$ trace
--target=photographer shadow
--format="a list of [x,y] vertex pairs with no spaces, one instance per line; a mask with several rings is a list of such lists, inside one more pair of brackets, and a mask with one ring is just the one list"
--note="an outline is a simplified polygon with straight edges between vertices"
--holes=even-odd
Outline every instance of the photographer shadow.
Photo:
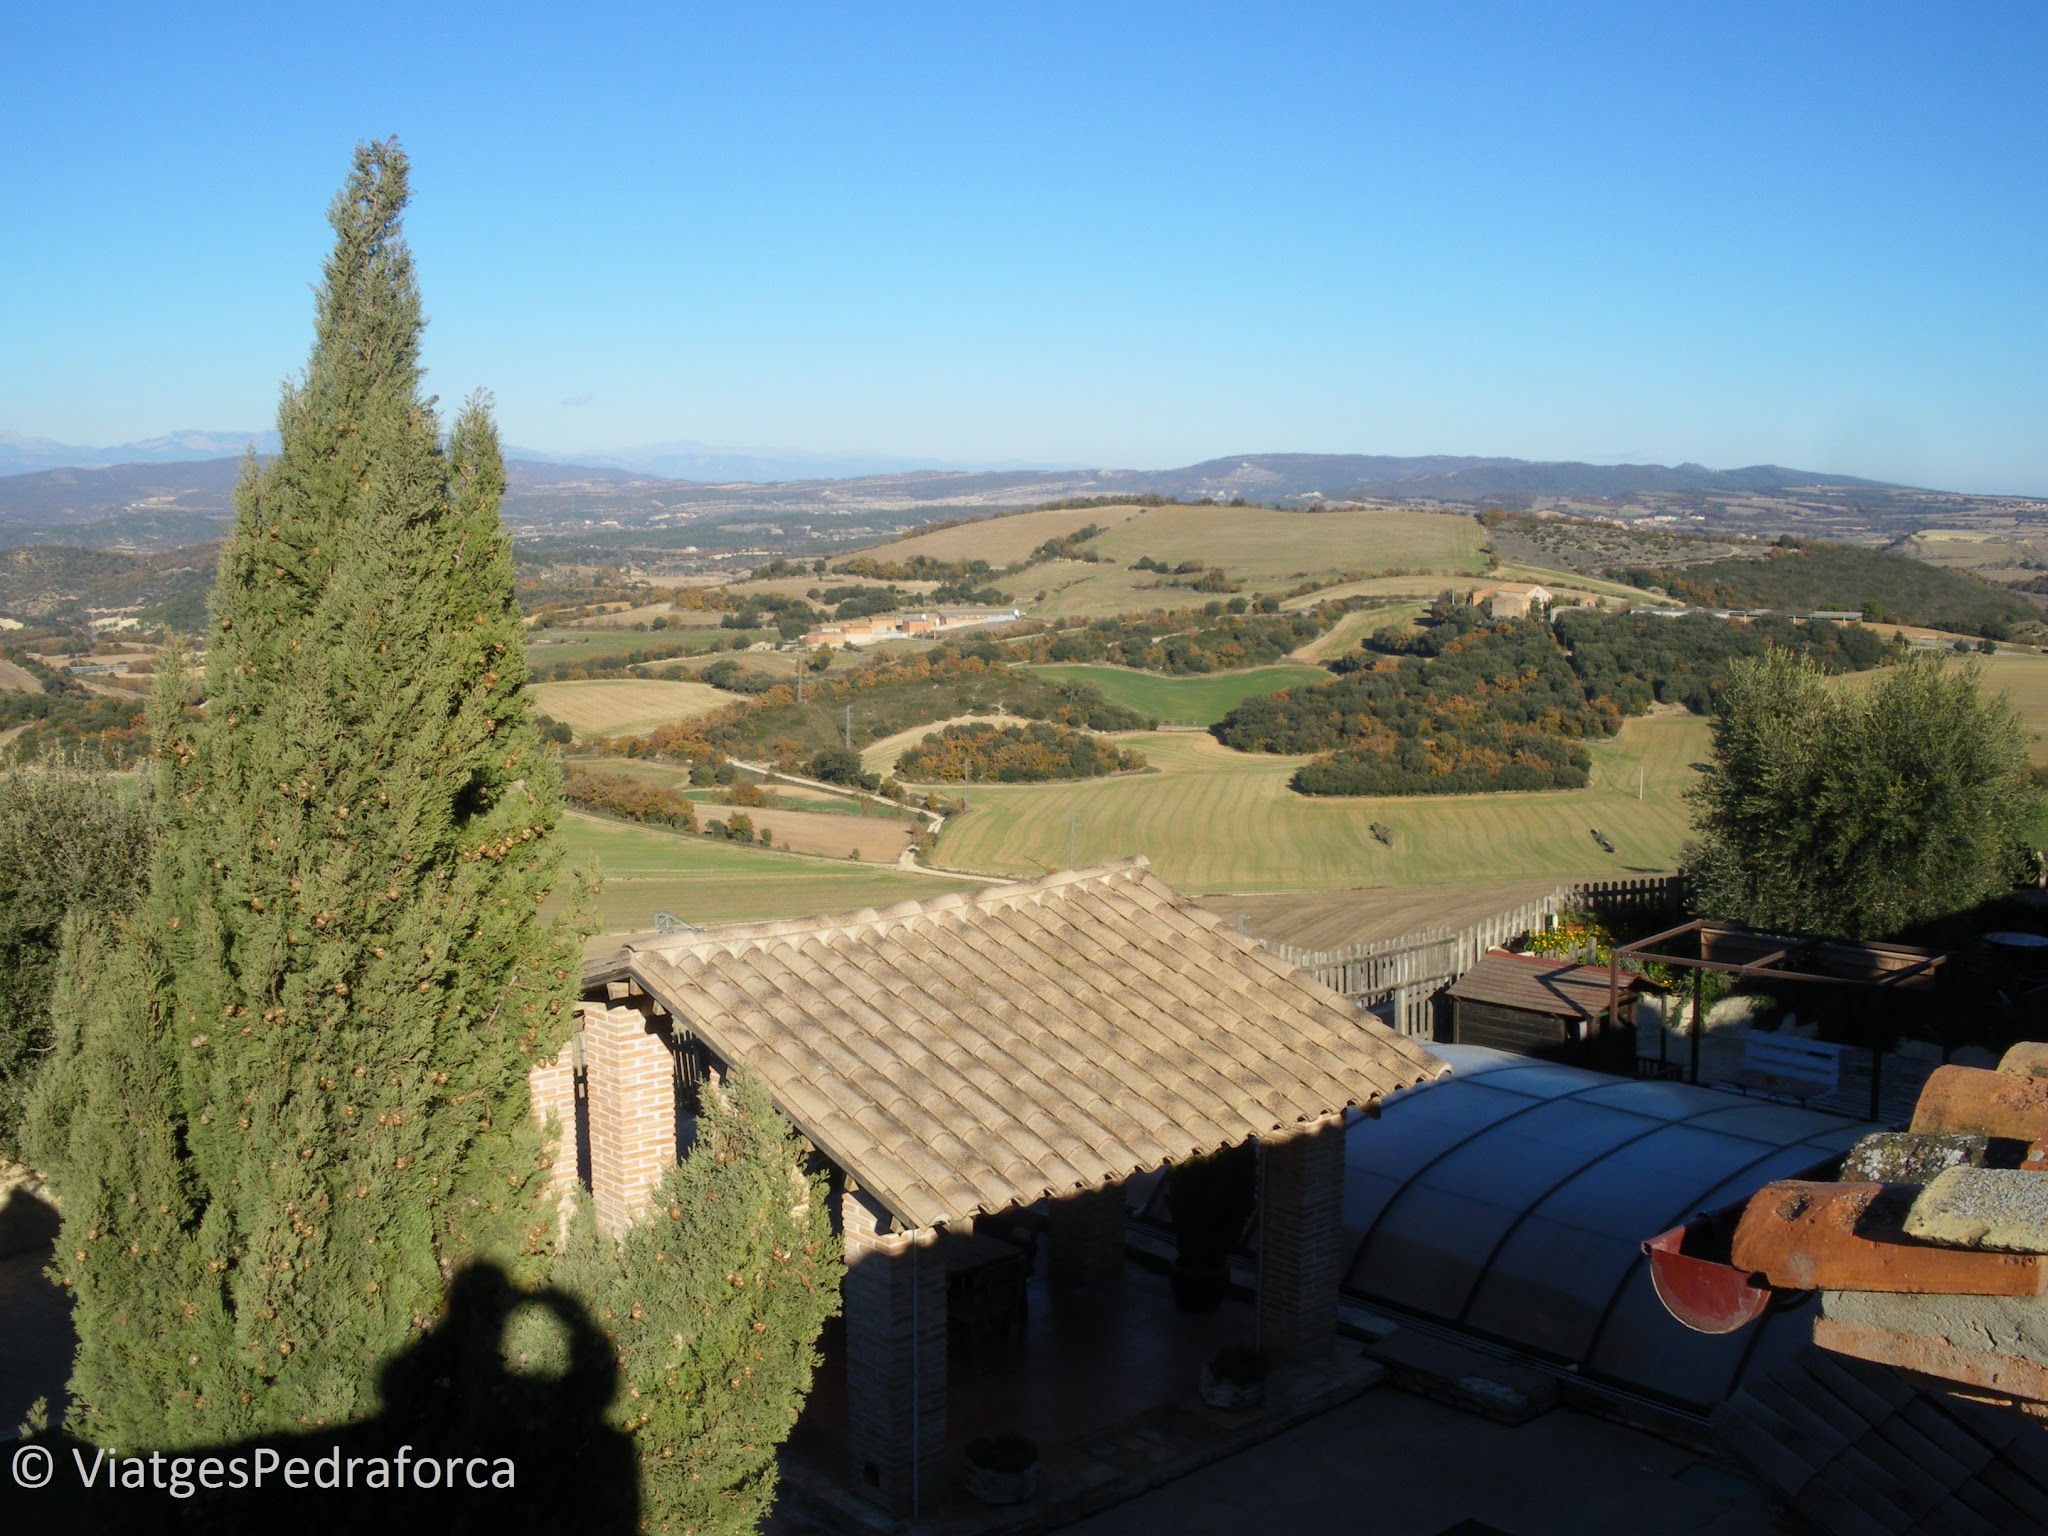
[[[380,1371],[378,1414],[338,1429],[255,1437],[240,1443],[180,1449],[175,1457],[189,1462],[181,1493],[170,1488],[170,1452],[148,1488],[108,1487],[111,1471],[103,1459],[93,1487],[82,1487],[80,1467],[93,1468],[97,1449],[58,1432],[32,1438],[54,1458],[49,1484],[31,1493],[0,1471],[0,1508],[17,1509],[37,1532],[183,1531],[291,1533],[433,1531],[450,1535],[574,1531],[602,1536],[638,1530],[637,1466],[632,1441],[604,1418],[617,1391],[618,1371],[609,1342],[574,1298],[558,1290],[520,1291],[494,1266],[480,1263],[455,1277],[443,1319]],[[566,1367],[558,1376],[512,1369],[507,1363],[508,1333],[516,1315],[530,1308],[549,1314],[566,1344]],[[260,1487],[200,1489],[195,1469],[207,1458],[253,1470],[260,1455],[267,1467]],[[285,1476],[294,1458],[303,1465],[295,1480]],[[121,1446],[123,1470],[135,1451]]]

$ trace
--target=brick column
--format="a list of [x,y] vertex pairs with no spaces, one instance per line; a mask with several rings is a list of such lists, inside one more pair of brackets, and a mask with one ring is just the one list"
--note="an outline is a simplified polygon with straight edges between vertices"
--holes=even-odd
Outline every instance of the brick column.
[[931,1514],[945,1486],[947,1321],[945,1269],[932,1228],[903,1230],[849,1179],[841,1202],[846,1271],[843,1289],[851,1474],[855,1489],[893,1515]]
[[1335,1342],[1341,1239],[1344,1128],[1340,1116],[1261,1139],[1261,1222],[1257,1293],[1259,1349],[1278,1360],[1306,1360],[1327,1353]]
[[557,1127],[550,1149],[549,1191],[558,1214],[558,1226],[565,1232],[569,1213],[569,1197],[578,1182],[577,1153],[577,1108],[575,1099],[574,1062],[575,1042],[566,1043],[554,1062],[536,1063],[529,1071],[531,1109],[536,1122],[545,1130],[552,1117]]
[[1047,1217],[1047,1279],[1055,1285],[1089,1286],[1111,1282],[1121,1277],[1123,1267],[1126,1208],[1121,1185],[1063,1196],[1049,1202]]
[[652,1190],[677,1157],[673,1054],[667,1033],[634,1008],[615,1007],[585,1012],[584,1049],[589,1126],[591,1189],[600,1229],[613,1236],[619,1235],[647,1205]]

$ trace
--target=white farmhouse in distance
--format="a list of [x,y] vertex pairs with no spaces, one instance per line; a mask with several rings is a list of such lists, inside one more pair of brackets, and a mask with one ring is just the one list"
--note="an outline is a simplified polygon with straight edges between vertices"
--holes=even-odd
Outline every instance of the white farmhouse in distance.
[[806,648],[825,646],[849,648],[895,639],[927,637],[974,626],[1011,621],[1024,617],[1020,608],[955,611],[929,611],[846,620],[825,625],[806,633],[799,642]]
[[1528,583],[1504,583],[1493,587],[1478,589],[1472,595],[1472,604],[1483,609],[1489,617],[1496,619],[1527,617],[1533,610],[1550,606],[1554,601],[1554,594],[1544,586]]

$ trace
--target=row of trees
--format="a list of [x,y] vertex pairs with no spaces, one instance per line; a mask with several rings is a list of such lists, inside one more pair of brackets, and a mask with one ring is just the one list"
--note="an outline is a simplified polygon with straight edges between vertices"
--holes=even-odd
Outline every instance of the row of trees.
[[622,774],[594,772],[580,767],[571,767],[564,781],[563,794],[567,802],[603,815],[691,832],[698,830],[698,817],[694,801],[672,789],[642,782]]
[[[533,1448],[522,1487],[612,1441],[632,1448],[627,1485],[577,1489],[663,1531],[750,1529],[774,1492],[774,1456],[808,1384],[819,1326],[836,1305],[836,1248],[804,1146],[743,1076],[706,1096],[695,1147],[665,1181],[650,1219],[619,1244],[597,1235],[586,1207],[562,1249],[527,1073],[564,1046],[579,985],[578,933],[538,914],[560,881],[558,766],[530,717],[508,542],[497,513],[506,475],[487,399],[472,397],[445,436],[421,385],[419,292],[400,228],[408,168],[395,143],[364,146],[330,216],[336,238],[319,291],[316,346],[279,408],[280,454],[244,470],[213,596],[203,713],[187,710],[185,665],[169,655],[152,706],[153,808],[87,807],[104,834],[77,856],[96,899],[71,905],[48,986],[54,1055],[31,1089],[25,1148],[60,1196],[63,1224],[52,1273],[72,1295],[78,1342],[68,1429],[99,1447],[167,1451],[367,1427],[477,1455],[496,1431]],[[146,874],[129,888],[108,868],[147,842]],[[30,832],[60,813],[54,800],[0,820]],[[51,903],[20,942],[47,953]],[[582,1416],[537,1441],[534,1415]],[[566,1514],[522,1504],[506,1518]]]

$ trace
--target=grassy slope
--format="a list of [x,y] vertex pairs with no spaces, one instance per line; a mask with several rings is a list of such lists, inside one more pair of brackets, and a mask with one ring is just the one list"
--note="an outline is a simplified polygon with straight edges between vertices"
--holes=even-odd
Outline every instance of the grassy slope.
[[538,710],[570,726],[579,737],[643,733],[665,723],[701,715],[736,701],[736,696],[701,683],[636,678],[534,684],[528,689]]
[[[1488,796],[1331,799],[1297,796],[1286,785],[1297,759],[1233,753],[1205,735],[1139,733],[1123,739],[1146,755],[1160,772],[1091,783],[969,788],[970,810],[941,837],[939,861],[966,869],[1031,876],[1066,863],[1068,814],[1079,812],[1078,853],[1084,863],[1144,852],[1166,878],[1193,890],[1326,889],[1360,885],[1610,875],[1672,868],[1689,830],[1680,794],[1709,747],[1706,722],[1689,717],[1630,720],[1616,741],[1593,744],[1594,778],[1588,790]],[[1380,846],[1367,829],[1375,819],[1395,829],[1395,847]],[[1598,825],[1617,844],[1617,855],[1603,854],[1589,834]],[[1646,773],[1646,798],[1636,800],[1638,767]]]
[[745,848],[704,838],[632,826],[572,812],[564,816],[559,829],[573,869],[602,872],[604,881],[592,911],[600,933],[624,933],[652,928],[655,912],[670,912],[686,921],[703,924],[813,915],[934,896],[968,883],[880,869],[872,865]]
[[1348,613],[1322,635],[1295,650],[1291,655],[1294,660],[1310,663],[1334,660],[1354,649],[1369,635],[1383,629],[1412,629],[1416,620],[1426,611],[1427,605],[1419,601],[1391,603]]
[[1082,664],[1054,664],[1033,669],[1044,676],[1091,684],[1112,702],[1136,710],[1149,718],[1171,723],[1207,725],[1219,720],[1242,700],[1297,685],[1327,682],[1331,674],[1317,667],[1278,665],[1192,677],[1168,677],[1117,667]]

